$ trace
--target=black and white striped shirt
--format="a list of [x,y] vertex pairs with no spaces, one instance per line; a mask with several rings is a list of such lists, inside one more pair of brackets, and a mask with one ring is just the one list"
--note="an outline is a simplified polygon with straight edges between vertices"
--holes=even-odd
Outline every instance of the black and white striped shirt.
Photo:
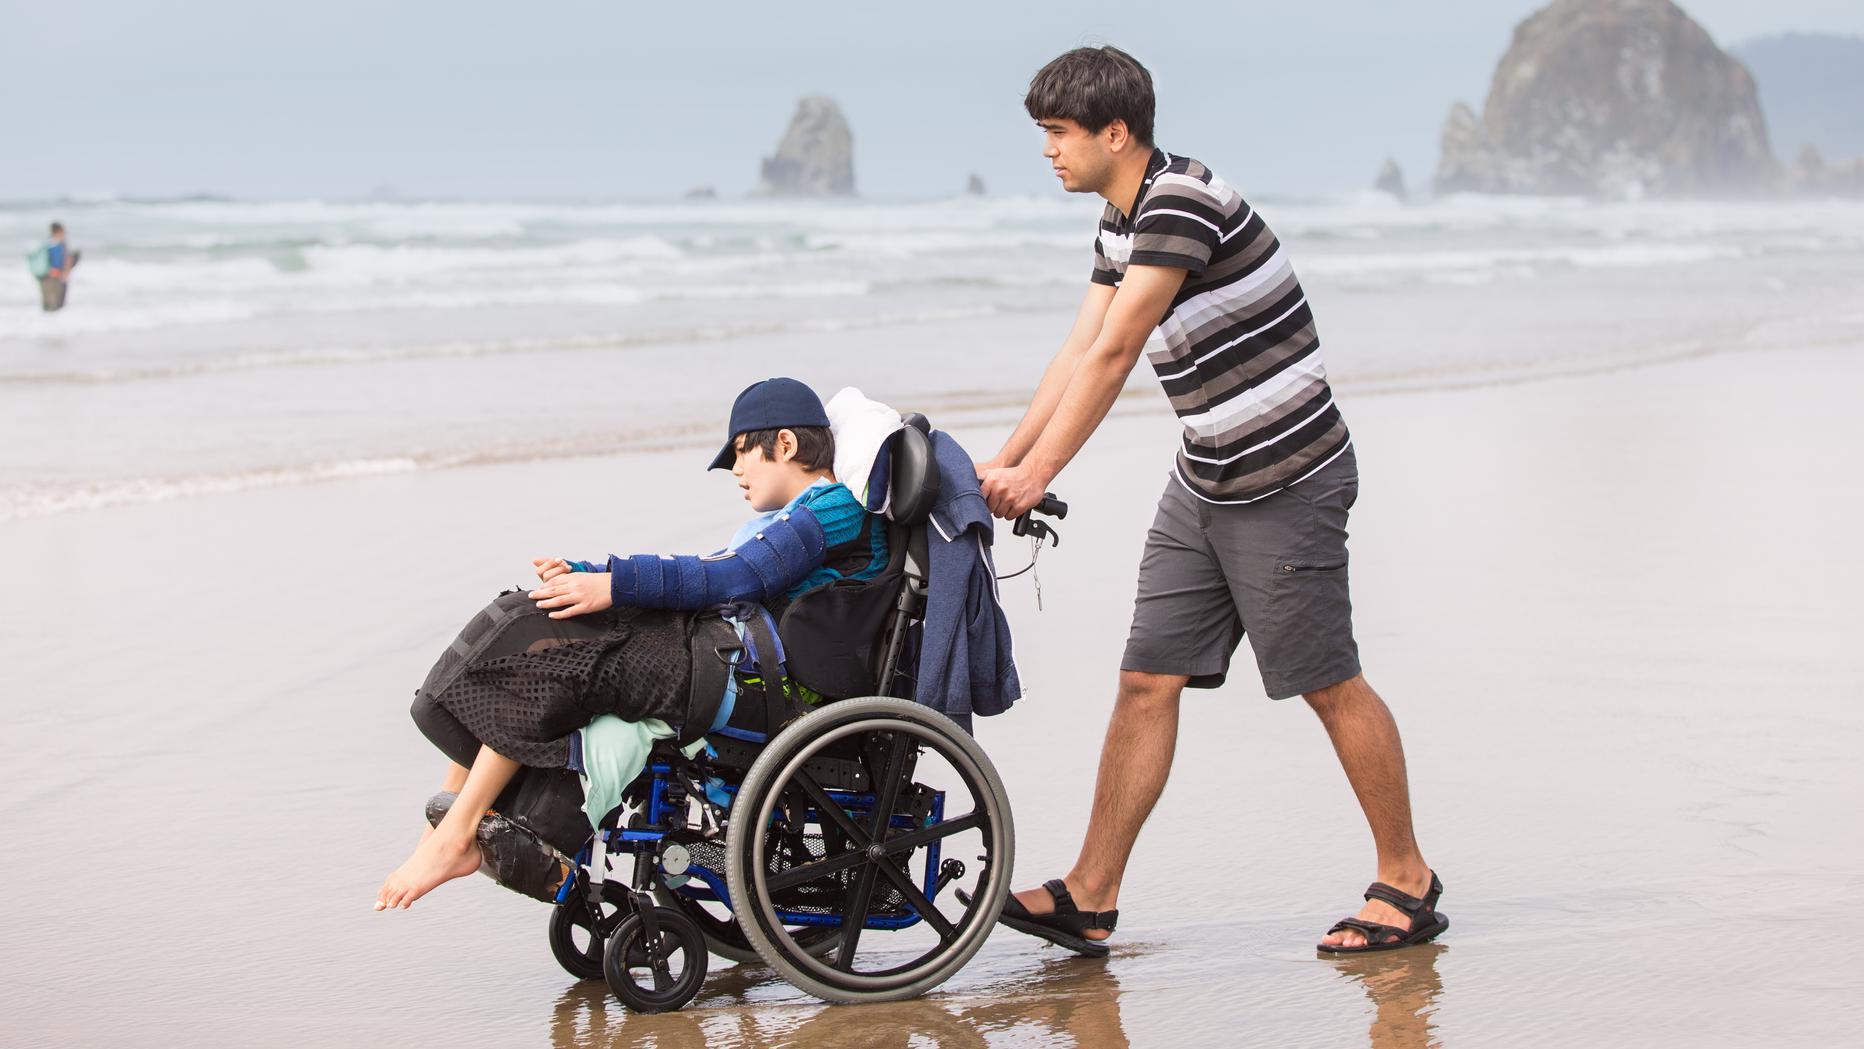
[[1131,264],[1183,268],[1188,275],[1158,327],[1165,343],[1147,354],[1185,430],[1174,472],[1191,493],[1214,503],[1248,503],[1286,488],[1334,460],[1352,441],[1326,381],[1314,320],[1305,294],[1279,240],[1239,194],[1198,161],[1154,150],[1130,218],[1110,203],[1100,219],[1092,281],[1117,287]]

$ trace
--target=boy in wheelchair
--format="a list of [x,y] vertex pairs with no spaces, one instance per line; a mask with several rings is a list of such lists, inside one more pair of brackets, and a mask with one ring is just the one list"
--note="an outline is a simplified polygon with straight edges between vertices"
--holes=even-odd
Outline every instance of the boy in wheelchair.
[[[480,825],[522,768],[539,780],[581,777],[590,823],[599,822],[640,768],[651,743],[666,738],[688,747],[733,719],[738,680],[719,652],[756,650],[758,637],[774,642],[773,612],[808,590],[842,579],[871,579],[888,565],[886,530],[833,475],[834,441],[820,398],[796,379],[776,378],[752,385],[733,404],[729,439],[710,468],[730,468],[756,513],[720,553],[704,556],[635,555],[598,564],[557,558],[533,560],[541,585],[527,594],[507,593],[478,615],[435,667],[415,699],[413,716],[427,737],[452,760],[442,790],[458,795],[378,892],[376,910],[404,908],[440,884],[481,868]],[[542,873],[542,884],[559,884],[571,872],[566,868]],[[499,856],[502,863],[540,861]]]

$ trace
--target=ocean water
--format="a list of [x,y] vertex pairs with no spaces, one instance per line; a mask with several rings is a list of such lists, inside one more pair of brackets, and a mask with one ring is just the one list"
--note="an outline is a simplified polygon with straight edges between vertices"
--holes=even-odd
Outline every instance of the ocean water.
[[[26,252],[50,218],[64,220],[85,256],[64,313],[43,315],[24,272],[0,305],[0,519],[340,477],[710,441],[737,389],[768,374],[795,373],[825,390],[852,383],[908,407],[1014,411],[1066,329],[1087,277],[1098,198],[1052,197],[827,204],[767,201],[635,203],[100,201],[0,205],[0,240]],[[1864,299],[1864,203],[1625,203],[1461,197],[1413,206],[1366,194],[1333,200],[1260,200],[1258,207],[1288,245],[1314,300],[1330,369],[1343,391],[1495,380],[1724,349],[1852,337]]]

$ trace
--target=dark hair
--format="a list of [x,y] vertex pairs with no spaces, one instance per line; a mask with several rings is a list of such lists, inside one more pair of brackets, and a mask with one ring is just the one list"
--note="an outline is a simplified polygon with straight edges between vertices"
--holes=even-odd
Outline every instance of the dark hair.
[[1155,98],[1150,72],[1129,54],[1111,45],[1097,48],[1081,47],[1067,52],[1045,65],[1033,78],[1025,98],[1025,109],[1034,120],[1069,119],[1095,135],[1116,120],[1123,121],[1132,137],[1142,145],[1153,145]]
[[743,432],[735,437],[734,444],[739,451],[748,451],[754,447],[759,448],[766,458],[775,459],[778,436],[784,428],[794,433],[797,448],[794,463],[808,470],[832,469],[835,451],[834,437],[827,427],[784,427]]
[[65,230],[61,222],[51,222],[50,229],[51,234],[56,235],[64,232]]

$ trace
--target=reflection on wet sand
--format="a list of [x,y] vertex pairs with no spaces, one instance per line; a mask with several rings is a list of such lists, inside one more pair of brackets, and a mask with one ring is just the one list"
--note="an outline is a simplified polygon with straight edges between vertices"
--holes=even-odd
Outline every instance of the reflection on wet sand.
[[1437,958],[1447,947],[1433,943],[1418,947],[1340,959],[1333,964],[1344,979],[1359,983],[1376,1008],[1369,1030],[1369,1043],[1372,1049],[1437,1049],[1441,1047],[1433,1020],[1444,988],[1437,968]]
[[981,1049],[988,1045],[1037,1045],[1070,1044],[1106,1049],[1128,1049],[1130,1043],[1121,1019],[1119,982],[1103,963],[1069,958],[1046,959],[1035,971],[1018,975],[1013,983],[978,989],[978,993],[854,1007],[826,1006],[811,999],[758,1002],[789,987],[774,973],[755,965],[739,966],[710,978],[702,997],[682,1012],[657,1015],[631,1015],[598,980],[572,984],[556,1001],[552,1017],[552,1045],[558,1049],[611,1049],[622,1045],[647,1049],[700,1049],[723,1046],[826,1049],[897,1049],[930,1043],[945,1049]]

